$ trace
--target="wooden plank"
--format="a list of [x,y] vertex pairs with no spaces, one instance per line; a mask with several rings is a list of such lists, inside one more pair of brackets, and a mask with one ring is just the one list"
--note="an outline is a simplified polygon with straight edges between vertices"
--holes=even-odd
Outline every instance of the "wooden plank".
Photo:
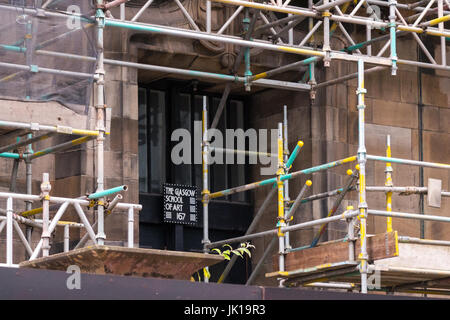
[[357,264],[357,262],[344,261],[344,262],[333,263],[315,266],[310,268],[300,269],[288,271],[277,271],[269,273],[266,273],[266,277],[270,278],[271,277],[296,278],[310,276],[316,274],[343,269],[353,269]]
[[[290,252],[286,255],[285,264],[285,270],[290,271],[300,269],[304,269],[326,264],[331,264],[349,260],[348,246],[348,242],[333,242],[331,243],[324,243],[316,247]],[[397,231],[388,233],[375,235],[367,238],[367,249],[370,261],[384,259],[398,256],[398,240]],[[357,240],[355,247],[355,255],[354,259],[358,261],[358,256],[360,252],[360,240]],[[274,256],[273,260],[274,270],[278,270],[278,256]]]
[[172,251],[165,250],[103,246],[95,245],[71,251],[20,263],[19,268],[31,268],[57,270],[66,271],[69,265],[78,265],[82,273],[105,274],[112,274],[130,276],[149,277],[173,279],[189,280],[191,275],[203,267],[210,266],[223,261],[223,257],[216,255],[200,253]]
[[[380,284],[382,288],[389,287],[396,287],[396,291],[403,286],[425,288],[446,289],[450,289],[450,278],[448,275],[442,274],[441,270],[436,270],[436,274],[427,274],[425,275],[418,270],[417,272],[413,271],[409,272],[392,270],[390,267],[379,271],[379,274],[381,282]],[[338,275],[330,278],[330,280],[340,282],[354,283],[359,284],[361,279],[360,275]],[[415,287],[414,284],[418,284]],[[369,276],[373,274],[372,272]]]

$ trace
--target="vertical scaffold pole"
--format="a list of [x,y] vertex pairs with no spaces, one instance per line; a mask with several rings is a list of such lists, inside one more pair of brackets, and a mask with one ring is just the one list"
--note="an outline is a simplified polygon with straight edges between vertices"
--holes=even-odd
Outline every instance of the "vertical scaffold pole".
[[[351,261],[355,261],[355,243],[356,239],[354,234],[355,222],[355,217],[347,219],[347,225],[348,229],[347,233],[348,241],[348,251],[349,255],[348,260]],[[347,206],[347,211],[354,210],[353,206]]]
[[6,264],[10,266],[13,264],[13,200],[10,196],[7,199],[7,206],[6,210],[7,215],[6,230]]
[[[323,51],[325,51],[326,55],[324,59],[324,66],[329,68],[330,64],[330,54],[331,50],[330,41],[330,18],[331,14],[329,10],[328,9],[322,12],[323,21],[323,29],[324,33],[323,38],[324,36],[323,43]],[[329,2],[329,0],[324,0],[322,4],[327,5]]]
[[[288,43],[289,45],[293,45],[294,43],[294,28],[290,28],[288,32]],[[292,16],[292,14],[288,14],[288,17]],[[287,24],[292,24],[292,21],[291,21]]]
[[[288,130],[287,109],[287,105],[284,105],[283,110],[284,114],[283,125],[283,146],[284,164],[288,163],[289,158],[288,135]],[[290,199],[289,194],[289,180],[285,180],[284,183],[284,211],[285,217],[286,217],[289,211],[289,203]],[[286,250],[291,248],[290,243],[289,233],[288,231],[285,235],[285,246]],[[286,221],[286,224],[289,225],[289,221]],[[285,171],[287,171],[289,168],[286,167]]]
[[358,208],[360,213],[359,217],[360,221],[360,230],[361,252],[359,256],[360,263],[361,283],[361,293],[367,293],[368,256],[367,251],[367,233],[366,229],[367,221],[367,208],[368,208],[366,200],[366,168],[367,154],[365,144],[365,96],[366,90],[364,87],[364,61],[360,59],[358,62],[358,87],[357,91],[358,101],[358,119],[359,145],[357,154],[358,158],[359,182],[359,204]]
[[[250,79],[252,75],[251,68],[251,52],[249,47],[246,47],[241,49],[245,51],[244,52],[245,72],[244,75],[246,80],[245,81],[245,90],[250,92],[251,88]],[[243,27],[244,31],[247,35],[248,31],[249,33],[251,21],[249,14],[249,10],[250,9],[246,8],[244,10],[245,16],[243,20]]]
[[[277,177],[278,199],[278,212],[277,223],[279,243],[279,271],[285,271],[285,267],[284,263],[285,259],[285,234],[281,230],[281,228],[286,226],[285,218],[284,205],[284,184],[280,177],[285,173],[284,165],[283,152],[283,127],[282,123],[278,123],[278,166]],[[280,284],[281,287],[281,281]]]
[[[246,283],[246,285],[251,285],[259,274],[262,268],[264,262],[271,253],[276,246],[277,238],[274,236],[268,246],[266,246],[265,250],[262,256],[253,270],[249,278]],[[309,187],[313,184],[311,180],[307,180],[297,196],[292,206],[290,207],[285,219],[288,220],[294,215],[301,204],[307,189]]]
[[[104,155],[105,125],[104,121],[105,117],[104,87],[105,83],[104,56],[104,49],[103,34],[105,23],[105,16],[102,9],[98,8],[96,12],[97,34],[97,68],[95,72],[97,96],[96,97],[96,104],[95,106],[97,114],[97,119],[96,128],[99,132],[97,139],[97,188],[96,192],[100,192],[104,191]],[[103,197],[98,199],[97,214],[97,234],[96,236],[97,244],[103,245],[106,238],[104,230],[104,204],[105,200]],[[97,4],[99,5],[103,4],[103,0],[97,0]]]
[[120,6],[120,20],[123,21],[126,19],[126,8],[125,3],[122,3]]
[[[308,21],[308,28],[310,32],[313,29],[314,25],[314,20],[311,16]],[[314,37],[314,33],[313,33],[309,40],[309,44],[312,45],[313,45],[315,41]],[[308,8],[311,9],[312,9],[314,4],[313,1],[314,0],[308,0]]]
[[212,25],[211,9],[211,5],[212,5],[211,1],[207,0],[206,3],[206,31],[207,33],[211,33],[212,29],[211,25]]
[[[208,253],[208,249],[207,246],[210,242],[209,237],[209,214],[208,210],[209,202],[209,195],[210,193],[208,181],[208,129],[207,131],[208,125],[207,102],[207,98],[205,95],[203,98],[202,125],[202,165],[203,187],[202,193],[203,215],[203,238],[202,243],[204,247],[204,253]],[[204,277],[204,282],[208,282],[207,277]],[[205,268],[208,269],[208,267]]]
[[[32,45],[33,43],[33,21],[29,17],[26,25],[25,44],[27,49],[26,52],[26,64],[31,67],[33,64],[33,54],[34,50]],[[26,98],[27,100],[31,99],[32,95],[31,82],[31,73],[26,74]]]
[[134,211],[133,207],[129,207],[128,210],[128,238],[127,245],[128,243],[128,248],[133,248],[134,246]]
[[49,174],[44,172],[43,179],[41,184],[42,202],[42,209],[43,207],[42,216],[42,237],[41,235],[42,241],[42,256],[46,258],[49,254],[50,244],[50,236],[51,238],[49,227],[50,220],[49,213],[49,208],[50,198],[49,194],[51,189],[51,186],[49,180]]
[[397,66],[397,62],[398,56],[397,58],[396,41],[396,13],[395,11],[397,3],[397,0],[389,0],[389,15],[390,39],[390,43],[391,55],[390,57],[392,61],[392,70],[391,74],[396,76],[398,67]]
[[315,62],[313,62],[308,65],[309,78],[309,82],[307,82],[311,85],[310,96],[311,102],[315,102],[314,101],[316,97],[316,89],[315,87],[317,84],[315,76]]
[[[393,185],[392,174],[393,171],[391,163],[386,163],[386,167],[385,171],[386,177],[385,186],[390,187],[394,186]],[[386,211],[391,212],[392,210],[392,192],[388,191],[387,193],[386,191]],[[391,156],[391,139],[390,135],[387,135],[387,140],[386,157],[390,158]],[[387,217],[387,232],[392,232],[393,230],[392,221],[392,217]]]
[[[446,37],[441,36],[440,38],[441,42],[441,63],[444,67],[445,66],[447,65],[446,52]],[[443,0],[438,0],[438,18],[442,18],[443,16],[444,5]],[[438,24],[439,31],[443,33],[445,27],[444,22]]]
[[[26,158],[25,162],[26,168],[26,193],[30,195],[32,194],[32,160],[27,157]],[[30,226],[26,226],[26,237],[29,244],[31,244],[31,240],[33,228]],[[26,211],[30,211],[32,208],[32,201],[26,200],[25,203],[25,207]],[[32,144],[29,144],[26,149],[26,150],[24,154],[27,155],[33,154]],[[28,134],[28,139],[32,138],[34,134]]]
[[65,225],[64,228],[64,252],[68,252],[69,251],[70,243],[70,227],[69,225]]
[[[372,37],[372,27],[369,25],[367,25],[366,28],[366,41],[371,41]],[[366,52],[368,56],[372,56],[372,45],[368,44],[366,50],[367,48],[367,52]]]

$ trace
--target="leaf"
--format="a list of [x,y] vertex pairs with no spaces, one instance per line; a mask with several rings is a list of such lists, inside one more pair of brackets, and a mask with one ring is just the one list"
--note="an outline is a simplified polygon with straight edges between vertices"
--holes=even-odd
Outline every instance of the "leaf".
[[230,259],[229,255],[225,254],[223,254],[221,255],[225,258],[223,259],[229,260],[230,260]]
[[246,248],[241,248],[239,249],[243,251],[240,252],[244,252],[247,253],[249,257],[251,257],[251,253],[250,250],[249,250]]
[[222,252],[222,255],[229,255],[230,254],[230,250],[226,250]]
[[223,245],[223,247],[229,247],[231,251],[232,249],[233,251],[233,247],[231,245],[227,244]]
[[220,250],[216,248],[212,249],[212,251],[216,251],[220,256],[222,254]]
[[238,251],[240,250],[233,250],[232,252],[237,255],[241,257],[242,259],[243,257],[242,255],[241,252]]
[[250,243],[247,242],[247,246],[245,247],[250,248],[255,248],[255,246],[250,244]]

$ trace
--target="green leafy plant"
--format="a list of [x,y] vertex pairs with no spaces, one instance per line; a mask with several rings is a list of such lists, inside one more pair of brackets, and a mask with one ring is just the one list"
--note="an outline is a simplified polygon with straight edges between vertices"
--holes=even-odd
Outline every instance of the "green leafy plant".
[[216,248],[215,248],[210,251],[215,252],[224,257],[224,259],[229,260],[231,255],[234,254],[242,258],[243,258],[246,253],[249,257],[251,257],[251,253],[249,249],[250,248],[256,248],[248,242],[244,242],[246,243],[241,243],[239,247],[235,249],[234,250],[232,246],[228,244],[222,246],[229,249],[223,250]]
[[[223,245],[223,247],[227,249],[225,250],[221,250],[217,248],[212,249],[211,252],[215,252],[221,256],[226,260],[231,260],[231,258],[230,258],[233,254],[243,259],[245,255],[247,255],[251,258],[251,253],[250,249],[256,247],[247,242],[244,243],[241,243],[238,248],[234,249],[231,245],[227,244]],[[209,271],[208,268],[203,268],[203,275],[205,279],[209,279],[211,276]],[[199,272],[196,272],[197,278],[200,283],[201,279]],[[194,282],[196,281],[194,277],[192,275],[191,277],[191,281]]]

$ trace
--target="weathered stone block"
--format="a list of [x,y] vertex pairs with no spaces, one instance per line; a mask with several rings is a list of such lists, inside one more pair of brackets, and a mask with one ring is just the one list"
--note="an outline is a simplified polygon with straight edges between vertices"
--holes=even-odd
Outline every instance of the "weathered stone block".
[[450,96],[448,92],[448,88],[450,87],[450,79],[429,74],[423,73],[422,76],[422,86],[423,104],[430,105],[442,107],[449,108],[450,104]]
[[439,112],[441,108],[430,106],[424,106],[423,109],[423,128],[424,130],[435,131],[439,131],[440,127],[440,112]]
[[373,99],[373,123],[381,125],[401,127],[408,128],[418,128],[418,114],[417,105],[398,102],[391,100],[386,99],[382,93],[379,97],[383,97],[383,100]]
[[448,134],[439,133],[428,131],[424,131],[423,136],[424,144],[423,153],[423,157],[424,161],[436,162],[441,163],[450,163],[450,135]]

